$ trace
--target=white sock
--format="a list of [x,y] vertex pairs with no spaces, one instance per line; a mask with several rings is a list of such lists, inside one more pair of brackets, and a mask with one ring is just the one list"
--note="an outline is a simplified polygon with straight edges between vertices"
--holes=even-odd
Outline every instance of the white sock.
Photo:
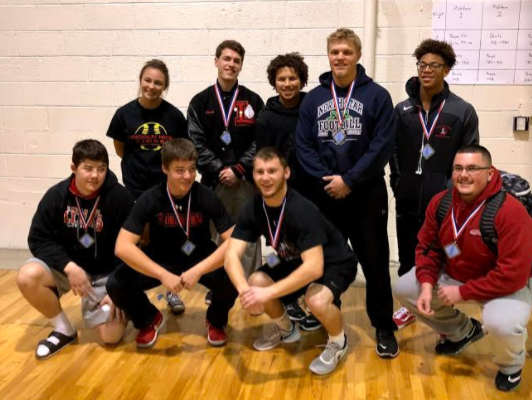
[[72,326],[63,310],[62,312],[55,317],[50,319],[55,331],[59,332],[67,336],[71,337],[75,335],[77,330]]
[[286,311],[284,311],[282,316],[278,318],[273,319],[274,323],[279,327],[281,331],[286,332],[290,332],[292,329],[292,321],[290,320]]
[[337,343],[340,347],[341,348],[343,348],[345,344],[345,337],[344,330],[343,330],[337,335],[333,336],[329,334],[329,341]]

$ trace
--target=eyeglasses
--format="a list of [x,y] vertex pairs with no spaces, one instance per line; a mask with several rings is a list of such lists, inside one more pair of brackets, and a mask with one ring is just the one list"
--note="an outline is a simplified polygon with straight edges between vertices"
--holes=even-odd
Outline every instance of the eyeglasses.
[[474,165],[469,166],[465,167],[459,165],[455,165],[452,169],[453,173],[459,175],[465,170],[467,174],[472,175],[470,174],[475,174],[482,170],[488,170],[492,167],[482,167]]
[[437,63],[435,62],[427,64],[427,63],[422,62],[418,62],[416,63],[417,69],[420,71],[424,71],[428,66],[429,68],[429,69],[434,71],[446,66],[445,64]]

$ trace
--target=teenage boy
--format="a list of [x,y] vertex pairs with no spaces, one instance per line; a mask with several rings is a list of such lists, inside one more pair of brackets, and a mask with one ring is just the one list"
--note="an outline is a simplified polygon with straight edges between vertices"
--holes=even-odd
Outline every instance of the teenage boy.
[[118,233],[133,204],[133,198],[125,188],[119,184],[115,175],[108,169],[109,159],[107,151],[101,143],[95,140],[83,140],[74,145],[71,165],[72,175],[48,190],[39,204],[31,225],[28,242],[32,257],[21,268],[17,278],[17,284],[22,294],[33,307],[50,320],[53,330],[47,338],[39,342],[35,354],[38,360],[47,359],[77,340],[77,332],[61,308],[60,297],[69,291],[81,297],[82,314],[86,327],[95,329],[104,343],[113,344],[120,341],[125,330],[126,322],[121,311],[117,309],[107,294],[105,284],[109,274],[115,270],[119,263],[114,254],[114,247]]
[[[164,143],[162,153],[163,172],[167,175],[167,181],[152,188],[140,196],[119,234],[116,245],[116,254],[128,265],[122,265],[108,280],[107,289],[114,302],[123,309],[139,332],[136,339],[137,348],[150,348],[157,342],[158,332],[164,323],[164,316],[149,300],[145,291],[161,285],[176,295],[183,289],[191,290],[198,282],[212,290],[212,304],[208,307],[206,320],[208,342],[214,346],[223,346],[227,340],[224,328],[228,321],[228,314],[238,296],[222,267],[227,243],[233,228],[233,222],[220,201],[212,191],[195,180],[196,172],[197,153],[192,142],[185,139],[173,139]],[[137,245],[145,227],[149,223],[150,243],[143,251]],[[224,241],[219,248],[211,239],[210,226],[211,220]]]
[[[242,306],[251,315],[260,314],[263,310],[274,322],[273,328],[253,343],[256,350],[263,351],[270,350],[282,343],[292,343],[301,339],[298,325],[290,320],[283,306],[304,295],[306,304],[328,332],[329,337],[324,352],[314,360],[309,367],[312,372],[321,375],[332,372],[348,348],[340,305],[340,297],[356,278],[356,258],[339,231],[321,214],[316,206],[286,184],[291,172],[285,158],[278,149],[265,147],[257,153],[254,163],[254,179],[260,193],[247,203],[239,218],[227,250],[225,267],[239,294]],[[266,257],[267,263],[246,280],[241,260],[247,245],[259,239],[261,235],[265,237],[267,244],[275,250]]]

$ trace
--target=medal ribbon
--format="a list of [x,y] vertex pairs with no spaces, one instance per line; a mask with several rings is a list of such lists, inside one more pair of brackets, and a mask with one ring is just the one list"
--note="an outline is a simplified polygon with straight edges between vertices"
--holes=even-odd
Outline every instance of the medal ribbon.
[[348,105],[352,95],[355,85],[355,79],[351,84],[349,88],[347,96],[344,100],[344,106],[343,115],[341,115],[339,105],[338,99],[334,85],[334,81],[331,81],[331,90],[333,98],[334,105],[337,113],[337,117],[339,124],[339,130],[343,129],[342,128],[343,122],[348,113]]
[[274,236],[272,233],[270,221],[268,215],[265,203],[263,198],[263,207],[266,217],[268,224],[268,230],[270,238],[271,245],[275,250],[278,244],[280,230],[284,217],[285,208],[286,202],[286,196],[283,201],[283,203],[276,230]]
[[452,210],[452,220],[453,232],[455,240],[456,241],[463,232],[465,228],[469,222],[480,210],[484,204],[486,200],[484,200],[469,216],[464,223],[460,228],[461,229],[457,229],[457,224],[455,219],[454,208],[453,206]]
[[175,203],[167,185],[167,194],[169,199],[172,206],[172,209],[181,228],[188,238],[189,236],[190,224],[191,196],[191,192],[190,190],[189,194],[186,224],[186,230],[184,229],[179,217]]
[[85,220],[83,213],[83,211],[81,207],[77,196],[75,196],[75,198],[78,209],[82,227],[86,232],[95,215],[98,206],[100,202],[100,196],[97,198],[93,207],[87,220]]
[[429,131],[428,129],[427,131],[427,127],[424,119],[422,115],[421,108],[418,112],[418,115],[422,126],[424,135],[427,139],[427,141],[429,140],[431,135],[432,135],[433,131],[445,104],[445,99],[441,104],[439,108],[436,116]]
[[219,88],[217,83],[214,84],[216,95],[222,115],[224,123],[226,130],[228,130],[229,122],[230,124],[230,119],[239,90],[238,86],[237,86],[234,94],[228,111],[227,112],[225,111],[223,102]]

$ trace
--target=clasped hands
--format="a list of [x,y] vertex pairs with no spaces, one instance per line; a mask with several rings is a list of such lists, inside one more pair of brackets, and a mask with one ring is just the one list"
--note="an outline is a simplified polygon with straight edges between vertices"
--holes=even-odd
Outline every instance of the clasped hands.
[[191,290],[194,286],[200,279],[201,275],[192,268],[186,271],[180,275],[176,275],[168,271],[165,272],[161,279],[161,283],[172,293],[177,294],[184,289]]

